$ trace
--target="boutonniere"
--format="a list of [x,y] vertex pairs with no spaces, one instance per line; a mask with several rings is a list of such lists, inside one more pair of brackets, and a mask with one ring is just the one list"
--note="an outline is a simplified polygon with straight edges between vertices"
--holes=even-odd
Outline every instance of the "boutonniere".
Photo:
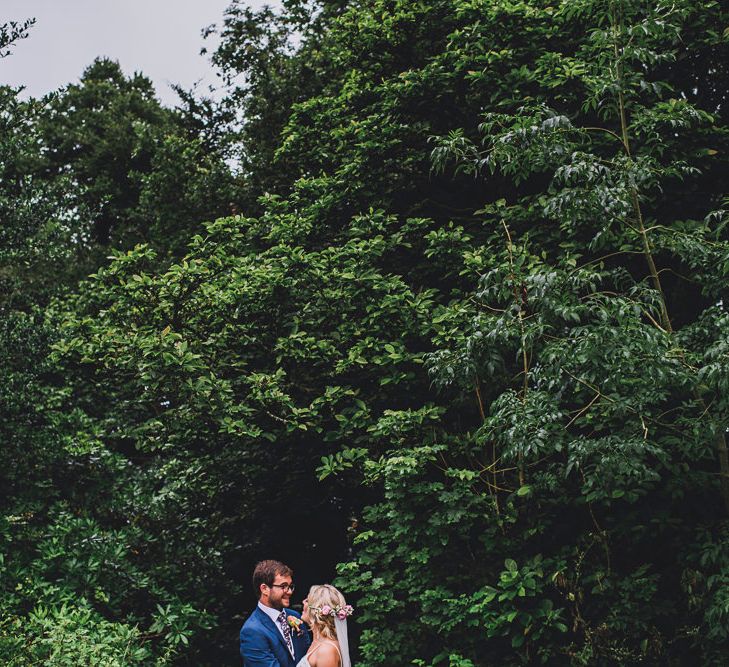
[[287,622],[290,627],[295,630],[298,636],[303,636],[303,630],[302,626],[303,622],[300,618],[290,615],[287,618]]

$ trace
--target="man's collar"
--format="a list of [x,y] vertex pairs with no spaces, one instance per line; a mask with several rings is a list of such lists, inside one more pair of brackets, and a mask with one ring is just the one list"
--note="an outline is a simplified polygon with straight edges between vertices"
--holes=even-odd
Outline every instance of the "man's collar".
[[258,608],[262,610],[265,613],[276,623],[281,611],[282,610],[277,610],[272,608],[265,605],[259,601],[258,604]]

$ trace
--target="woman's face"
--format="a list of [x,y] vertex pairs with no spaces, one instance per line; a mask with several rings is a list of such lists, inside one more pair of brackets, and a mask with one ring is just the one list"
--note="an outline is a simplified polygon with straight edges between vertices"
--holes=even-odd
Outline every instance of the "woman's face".
[[310,625],[310,618],[309,613],[308,598],[303,599],[303,605],[302,620],[309,625]]

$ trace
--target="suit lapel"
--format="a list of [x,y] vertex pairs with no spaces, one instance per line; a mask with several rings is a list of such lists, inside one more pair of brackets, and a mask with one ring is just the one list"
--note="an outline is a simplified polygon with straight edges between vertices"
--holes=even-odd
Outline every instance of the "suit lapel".
[[270,616],[257,607],[256,610],[263,625],[272,633],[273,633],[278,640],[289,658],[291,654],[280,630]]

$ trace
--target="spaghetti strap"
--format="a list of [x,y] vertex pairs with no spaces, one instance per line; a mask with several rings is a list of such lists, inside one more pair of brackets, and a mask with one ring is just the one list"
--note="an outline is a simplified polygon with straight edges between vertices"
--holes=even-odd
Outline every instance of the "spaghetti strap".
[[341,666],[342,662],[342,658],[340,649],[337,643],[333,641],[329,640],[319,640],[320,644],[312,651],[306,654],[307,661],[308,663],[308,657],[312,655],[318,651],[324,643],[332,644],[337,651],[339,655],[339,661]]

